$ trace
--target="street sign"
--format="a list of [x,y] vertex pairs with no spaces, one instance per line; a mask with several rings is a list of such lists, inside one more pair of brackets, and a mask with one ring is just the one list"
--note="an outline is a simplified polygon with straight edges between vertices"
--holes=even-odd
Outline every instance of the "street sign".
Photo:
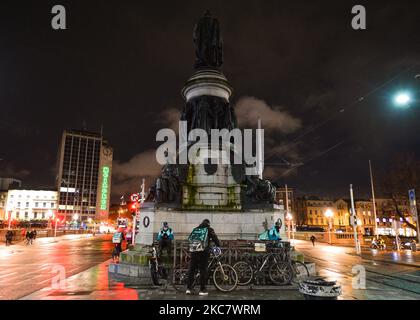
[[130,195],[130,200],[133,202],[139,202],[140,198],[138,193],[133,193],[135,194]]
[[418,218],[417,213],[416,198],[415,194],[415,190],[413,189],[412,189],[408,191],[409,195],[409,199],[411,212],[414,220],[417,221]]
[[408,191],[409,197],[410,207],[413,219],[416,223],[417,227],[417,237],[420,244],[420,229],[418,215],[416,201],[415,191],[416,190],[412,189]]

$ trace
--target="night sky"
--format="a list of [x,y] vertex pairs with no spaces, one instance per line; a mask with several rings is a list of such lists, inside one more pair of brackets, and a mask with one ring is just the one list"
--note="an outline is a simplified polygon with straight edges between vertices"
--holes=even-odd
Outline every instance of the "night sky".
[[[386,174],[390,161],[396,154],[412,152],[420,157],[420,139],[419,134],[420,104],[416,100],[408,109],[396,109],[392,103],[393,94],[405,87],[420,99],[420,81],[413,77],[420,72],[420,1],[414,1],[171,1],[2,1],[0,5],[0,160],[0,175],[22,178],[25,187],[54,188],[58,147],[63,129],[86,129],[97,132],[103,124],[105,137],[114,148],[113,199],[125,192],[132,192],[139,188],[141,176],[151,177],[159,172],[159,167],[152,163],[156,147],[155,134],[160,129],[174,124],[184,103],[180,93],[183,84],[193,72],[194,52],[192,44],[192,28],[207,7],[220,20],[224,44],[224,72],[235,90],[231,102],[236,107],[240,127],[255,125],[257,116],[261,116],[266,130],[266,163],[305,163],[298,169],[286,172],[289,167],[267,166],[265,174],[282,184],[286,183],[300,193],[337,196],[348,195],[348,184],[353,183],[356,196],[367,196],[369,190],[368,159],[372,160],[376,174]],[[65,5],[67,12],[67,30],[56,31],[51,28],[51,7],[56,4]],[[363,3],[367,10],[367,30],[356,31],[351,28],[351,7]]]

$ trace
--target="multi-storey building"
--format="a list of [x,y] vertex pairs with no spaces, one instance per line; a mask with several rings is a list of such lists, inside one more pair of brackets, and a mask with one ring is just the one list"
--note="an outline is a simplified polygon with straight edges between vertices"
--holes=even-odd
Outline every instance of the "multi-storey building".
[[398,215],[396,205],[397,205],[399,211],[410,224],[415,224],[411,211],[408,199],[404,198],[396,199],[396,202],[392,199],[377,198],[375,202],[376,204],[378,234],[395,234],[395,228],[400,235],[409,236],[416,236],[416,231],[412,229],[405,223],[403,218]]
[[286,203],[286,198],[288,201],[288,206],[289,212],[294,213],[295,211],[295,206],[293,194],[293,189],[291,188],[287,188],[287,197],[286,194],[286,188],[276,188],[276,203],[284,207],[284,211],[287,208]]
[[7,191],[0,191],[0,220],[5,221],[8,217],[5,210],[6,206],[7,195]]
[[57,202],[58,196],[56,191],[40,190],[23,190],[17,189],[7,191],[6,206],[6,215],[5,219],[8,219],[10,213],[11,219],[20,220],[46,220],[52,217],[55,213],[57,209]]
[[73,220],[78,220],[82,222],[90,218],[102,220],[107,218],[109,211],[109,202],[111,183],[111,178],[113,151],[112,149],[103,138],[101,134],[83,131],[64,131],[62,137],[58,160],[58,165],[57,188],[59,193],[58,214],[61,217],[65,217],[66,221]]
[[355,203],[355,208],[357,219],[358,226],[360,227],[360,232],[365,235],[373,235],[374,233],[375,225],[375,221],[373,209],[373,202],[370,200],[356,200]]

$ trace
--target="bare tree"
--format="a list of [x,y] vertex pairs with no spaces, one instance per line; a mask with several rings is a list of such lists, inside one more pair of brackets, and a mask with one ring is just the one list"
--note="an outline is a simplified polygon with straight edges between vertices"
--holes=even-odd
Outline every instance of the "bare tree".
[[404,222],[412,229],[416,230],[416,226],[412,224],[408,221],[399,207],[398,200],[407,200],[408,196],[407,195],[409,189],[413,189],[420,190],[420,161],[413,153],[403,153],[395,156],[392,160],[389,170],[382,176],[384,191],[384,193],[389,195],[392,199],[396,214],[403,219]]

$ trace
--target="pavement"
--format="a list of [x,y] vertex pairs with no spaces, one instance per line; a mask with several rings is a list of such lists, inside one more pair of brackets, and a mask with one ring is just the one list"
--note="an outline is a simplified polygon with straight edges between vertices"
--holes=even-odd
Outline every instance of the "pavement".
[[57,282],[57,275],[60,273],[67,277],[77,274],[109,259],[112,250],[111,235],[104,235],[94,236],[85,234],[83,235],[68,235],[55,238],[38,238],[33,245],[26,245],[22,242],[11,246],[0,246],[0,299],[18,299],[31,293],[51,285],[52,281]]
[[[420,299],[420,252],[413,253],[408,250],[397,252],[372,250],[367,248],[363,250],[361,255],[357,255],[353,248],[347,247],[332,246],[327,244],[317,243],[314,248],[310,242],[296,239],[294,243],[297,250],[303,252],[306,260],[316,263],[317,273],[329,280],[336,280],[341,284],[343,292],[341,298],[348,300],[358,299],[381,300],[392,300],[396,299],[407,300],[416,300]],[[364,287],[359,284],[354,285],[354,280],[360,279],[364,285],[365,289],[357,289],[357,286]],[[355,276],[361,271],[359,278]]]
[[[177,292],[173,288],[132,286],[126,285],[121,281],[109,278],[108,273],[109,258],[112,248],[110,236],[71,237],[55,240],[51,239],[40,241],[32,246],[0,247],[0,299],[49,300],[156,300],[168,299],[183,300],[253,300],[257,299],[280,300],[298,300],[303,299],[296,286],[240,288],[231,293],[221,293],[209,286],[209,296],[201,297],[197,295],[187,296],[182,292]],[[343,293],[338,299],[347,300],[389,300],[393,299],[412,300],[420,300],[420,254],[404,251],[399,253],[364,250],[361,256],[356,255],[352,248],[331,246],[327,244],[317,244],[314,248],[310,242],[295,240],[296,249],[304,253],[307,261],[315,262],[318,274],[329,280],[336,280],[341,284]],[[65,274],[60,278],[60,269]],[[356,277],[356,271],[363,271]]]

